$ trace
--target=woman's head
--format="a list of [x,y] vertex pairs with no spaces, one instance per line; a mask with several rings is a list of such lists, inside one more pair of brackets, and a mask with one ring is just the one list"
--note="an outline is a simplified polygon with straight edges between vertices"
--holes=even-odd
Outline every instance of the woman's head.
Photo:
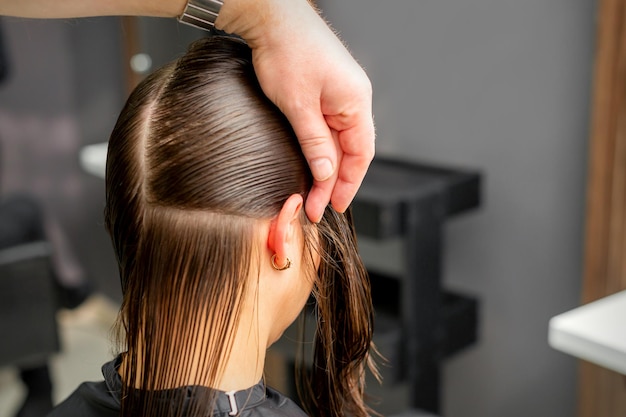
[[[360,378],[371,338],[371,309],[367,279],[357,254],[350,219],[329,209],[318,226],[308,222],[301,206],[313,181],[291,127],[279,110],[265,97],[255,77],[248,46],[228,38],[208,38],[193,44],[184,56],[148,77],[131,94],[111,136],[107,164],[105,221],[118,259],[124,297],[121,316],[128,365],[125,383],[146,392],[188,384],[218,384],[237,335],[235,330],[246,317],[244,313],[251,305],[262,319],[247,326],[260,326],[266,316],[283,312],[265,328],[251,330],[274,341],[300,310],[313,286],[321,322],[315,360],[329,371],[316,381],[316,389],[324,391],[313,406],[317,415],[336,415],[336,409],[362,409]],[[144,410],[150,402],[146,393],[139,404],[131,404],[136,395],[128,396],[122,411]],[[291,267],[283,271],[276,269],[291,261]]]

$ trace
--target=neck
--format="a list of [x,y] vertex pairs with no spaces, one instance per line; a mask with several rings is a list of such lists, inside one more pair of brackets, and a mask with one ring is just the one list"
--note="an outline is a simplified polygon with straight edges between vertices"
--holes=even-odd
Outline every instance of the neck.
[[262,334],[262,328],[258,324],[257,316],[253,311],[244,307],[235,335],[230,353],[227,360],[220,380],[216,388],[225,391],[235,390],[236,391],[246,389],[258,383],[262,377],[265,362],[266,350],[268,346],[268,338],[267,334]]
[[[147,346],[145,356],[163,358],[162,362],[156,365],[156,374],[168,375],[167,381],[162,381],[151,382],[134,384],[136,388],[160,389],[169,389],[193,385],[204,386],[224,391],[237,391],[246,389],[258,383],[262,377],[265,362],[266,350],[270,343],[270,335],[265,326],[259,324],[259,316],[263,317],[261,312],[257,311],[254,300],[247,299],[243,303],[236,325],[232,324],[235,328],[229,352],[224,351],[216,377],[207,372],[207,352],[215,350],[206,348],[213,343],[221,346],[229,342],[224,340],[210,340],[213,336],[210,325],[205,324],[203,318],[198,319],[201,330],[192,334],[170,334],[169,343],[180,344],[183,339],[196,341],[182,352],[177,349],[167,349],[171,352],[177,352],[166,358],[159,352],[153,350],[154,346]],[[137,352],[135,373],[137,381],[141,381],[144,362],[144,355],[141,348]],[[129,381],[129,366],[132,366],[125,356],[119,371],[123,381]],[[141,336],[137,346],[145,346]]]

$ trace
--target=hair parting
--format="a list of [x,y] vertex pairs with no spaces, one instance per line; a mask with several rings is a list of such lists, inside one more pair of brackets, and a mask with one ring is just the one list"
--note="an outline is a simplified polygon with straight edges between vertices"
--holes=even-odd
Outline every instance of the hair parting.
[[[237,326],[251,276],[256,275],[255,242],[259,221],[274,218],[290,195],[301,194],[305,199],[313,179],[291,126],[279,110],[264,96],[254,73],[250,49],[240,41],[214,36],[194,43],[183,57],[150,75],[131,94],[111,135],[107,162],[105,224],[113,242],[123,290],[123,301],[117,325],[119,349],[124,359],[119,371],[124,383],[121,399],[121,416],[181,416],[206,416],[215,400],[215,391],[203,389],[217,386],[233,346],[233,328]],[[302,398],[309,415],[323,417],[351,416],[364,417],[371,413],[364,400],[364,373],[368,365],[374,370],[369,353],[372,344],[373,314],[368,277],[358,252],[350,211],[341,215],[329,207],[318,225],[310,222],[302,212],[300,218],[304,239],[303,262],[311,272],[317,324],[312,367]],[[320,263],[316,274],[313,255],[319,255]]]

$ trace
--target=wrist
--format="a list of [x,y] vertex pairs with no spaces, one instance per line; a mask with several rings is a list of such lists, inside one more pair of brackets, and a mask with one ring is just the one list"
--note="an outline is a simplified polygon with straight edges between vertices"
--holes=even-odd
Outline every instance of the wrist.
[[241,36],[252,48],[267,30],[266,28],[271,25],[270,21],[276,18],[274,8],[274,0],[225,0],[215,24],[216,28],[223,31]]
[[163,3],[163,7],[166,7],[165,12],[169,14],[173,12],[173,16],[180,16],[183,12],[186,6],[186,0],[176,0],[168,1],[166,0],[165,2],[161,2],[159,3]]
[[224,0],[221,11],[215,23],[215,27],[220,30],[237,35],[244,39],[252,49],[270,47],[276,43],[284,43],[288,39],[301,32],[304,27],[311,27],[311,23],[320,20],[318,13],[307,0]]
[[[186,5],[186,0],[154,0],[149,2],[142,0],[129,0],[125,1],[111,1],[110,4],[117,5],[114,7],[122,7],[116,4],[124,4],[126,7],[132,9],[122,14],[136,16],[174,17],[181,15]],[[112,14],[120,14],[119,12]]]

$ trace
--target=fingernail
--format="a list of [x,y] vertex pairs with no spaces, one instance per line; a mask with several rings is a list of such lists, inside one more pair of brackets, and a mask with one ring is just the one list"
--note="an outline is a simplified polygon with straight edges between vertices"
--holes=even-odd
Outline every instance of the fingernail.
[[327,179],[332,176],[333,172],[333,167],[331,161],[327,158],[319,158],[311,161],[310,166],[313,175],[315,179],[319,181],[323,181]]

